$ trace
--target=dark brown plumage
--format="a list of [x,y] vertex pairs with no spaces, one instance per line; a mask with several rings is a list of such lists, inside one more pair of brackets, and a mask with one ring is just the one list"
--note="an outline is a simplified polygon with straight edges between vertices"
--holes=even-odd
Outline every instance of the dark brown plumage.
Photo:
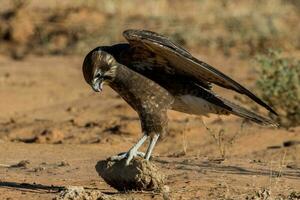
[[127,164],[137,154],[137,150],[149,135],[151,140],[149,147],[145,156],[147,160],[150,157],[152,150],[159,135],[165,132],[167,127],[167,110],[171,109],[190,114],[202,115],[206,115],[210,113],[221,114],[233,114],[250,120],[263,125],[268,125],[277,126],[273,121],[248,110],[218,96],[211,90],[213,84],[232,90],[245,95],[274,114],[277,114],[274,110],[252,93],[241,85],[213,67],[195,58],[188,52],[165,37],[154,32],[142,30],[126,30],[123,34],[129,43],[98,47],[90,52],[84,59],[83,68],[84,77],[87,83],[90,84],[95,91],[102,91],[102,84],[107,84],[115,90],[139,115],[144,135],[134,147],[127,153],[117,156],[118,160],[127,156]]

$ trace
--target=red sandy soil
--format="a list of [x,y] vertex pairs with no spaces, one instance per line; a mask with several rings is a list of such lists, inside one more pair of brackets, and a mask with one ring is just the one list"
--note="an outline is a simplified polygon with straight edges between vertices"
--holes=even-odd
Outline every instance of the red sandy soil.
[[[206,125],[213,133],[208,132],[203,124],[201,118],[170,111],[169,133],[159,141],[155,149],[152,161],[156,164],[167,177],[167,184],[170,189],[169,194],[165,194],[146,192],[137,192],[119,193],[104,182],[97,174],[95,167],[98,161],[129,149],[140,136],[140,127],[137,115],[116,93],[106,86],[102,94],[94,93],[84,81],[81,70],[82,57],[65,57],[29,57],[22,61],[14,61],[4,57],[0,58],[0,199],[53,199],[58,193],[59,188],[70,186],[80,186],[101,191],[111,196],[117,196],[121,198],[144,199],[258,199],[267,196],[274,199],[281,197],[285,199],[300,191],[300,145],[295,144],[284,146],[284,142],[291,141],[300,141],[300,126],[289,130],[282,129],[266,128],[248,122],[241,128],[242,120],[234,116],[202,118]],[[247,86],[253,85],[254,75],[250,62],[241,61],[234,57],[228,58],[211,55],[198,55],[204,60],[216,66]],[[211,134],[217,134],[221,128],[225,131],[220,146]],[[225,160],[221,160],[221,149],[225,149]],[[28,160],[21,166],[11,167],[23,160]],[[227,91],[224,96],[232,96]]]

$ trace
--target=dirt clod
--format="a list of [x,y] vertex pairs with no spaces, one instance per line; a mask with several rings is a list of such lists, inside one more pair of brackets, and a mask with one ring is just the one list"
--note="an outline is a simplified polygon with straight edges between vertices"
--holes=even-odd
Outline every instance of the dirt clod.
[[260,189],[262,190],[255,191],[255,195],[245,197],[247,198],[245,199],[258,200],[265,200],[269,199],[271,195],[271,191],[267,189]]
[[52,143],[56,144],[61,143],[61,142],[64,138],[64,133],[59,130],[53,129],[46,129],[42,131],[36,137],[36,142],[39,143]]
[[119,200],[119,198],[112,197],[108,196],[97,190],[86,190],[82,187],[72,186],[73,187],[68,187],[62,191],[60,193],[57,197],[54,198],[54,200]]
[[21,161],[16,164],[11,165],[10,168],[27,168],[30,163],[28,160],[23,160]]
[[57,166],[60,167],[70,166],[70,164],[69,163],[65,161],[61,161],[60,164],[59,162]]
[[136,190],[159,191],[163,190],[164,182],[164,176],[160,172],[157,166],[150,162],[140,157],[135,157],[128,166],[125,165],[126,159],[118,161],[113,161],[109,159],[105,160],[99,161],[96,166],[96,170],[101,177],[111,186],[120,191],[132,190]]

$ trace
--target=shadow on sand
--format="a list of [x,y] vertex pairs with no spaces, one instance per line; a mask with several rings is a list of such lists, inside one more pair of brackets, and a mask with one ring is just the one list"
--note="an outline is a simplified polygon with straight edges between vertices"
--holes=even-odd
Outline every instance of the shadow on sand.
[[50,185],[52,186],[39,184],[32,183],[34,184],[26,183],[8,182],[1,182],[0,180],[0,187],[9,188],[18,190],[22,191],[38,193],[46,193],[44,192],[51,193],[57,193],[66,188],[62,186],[56,186]]
[[162,164],[162,165],[169,164],[175,164],[177,169],[184,170],[188,170],[201,172],[206,171],[217,173],[235,174],[244,175],[254,175],[267,176],[278,177],[283,176],[287,178],[294,179],[300,179],[300,172],[299,170],[291,169],[284,168],[276,170],[272,169],[269,169],[265,167],[261,167],[257,166],[253,168],[249,167],[249,168],[231,165],[225,165],[225,164],[208,161],[203,161],[195,163],[196,162],[189,162],[172,160],[172,161],[161,159],[155,159],[155,161]]
[[[22,192],[41,193],[58,193],[64,190],[66,190],[69,188],[66,186],[61,186],[47,185],[32,183],[26,183],[8,182],[0,181],[0,188],[6,188],[14,190],[22,191]],[[97,188],[83,187],[84,189],[91,190],[97,190],[106,195],[113,195],[118,193],[119,192],[113,191],[104,191],[101,189]]]

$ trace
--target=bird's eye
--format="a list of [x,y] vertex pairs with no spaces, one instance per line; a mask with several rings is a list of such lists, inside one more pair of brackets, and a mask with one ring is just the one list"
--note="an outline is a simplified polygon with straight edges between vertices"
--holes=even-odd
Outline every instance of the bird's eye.
[[94,77],[95,78],[100,78],[101,77],[101,73],[97,73]]

